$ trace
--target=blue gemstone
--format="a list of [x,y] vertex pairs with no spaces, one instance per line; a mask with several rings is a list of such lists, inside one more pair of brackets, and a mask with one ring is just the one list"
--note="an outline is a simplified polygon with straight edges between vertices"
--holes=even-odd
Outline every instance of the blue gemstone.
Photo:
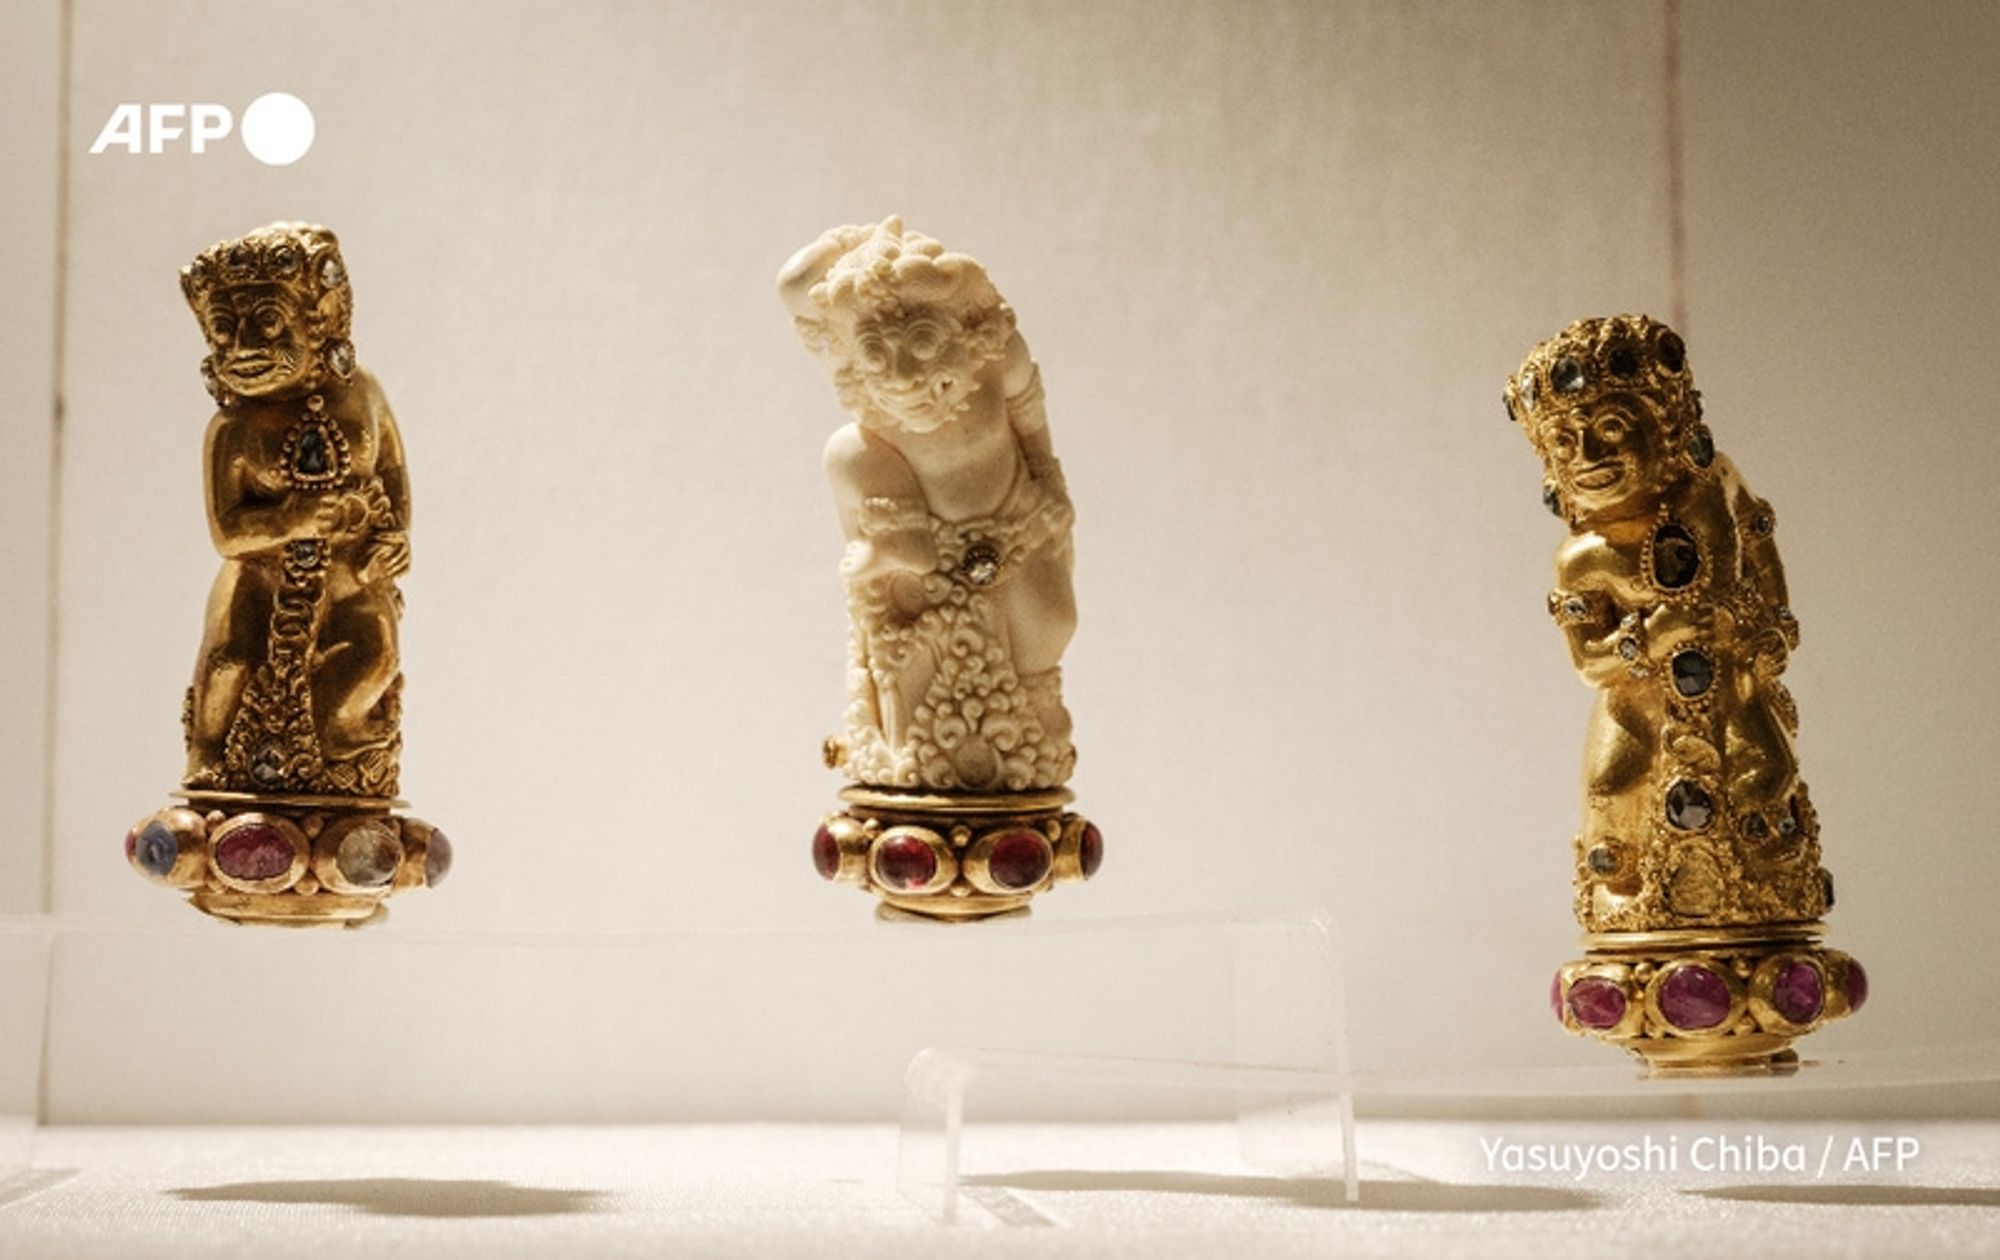
[[134,852],[141,867],[156,877],[165,878],[175,865],[179,854],[178,837],[163,823],[157,820],[147,823],[140,835]]

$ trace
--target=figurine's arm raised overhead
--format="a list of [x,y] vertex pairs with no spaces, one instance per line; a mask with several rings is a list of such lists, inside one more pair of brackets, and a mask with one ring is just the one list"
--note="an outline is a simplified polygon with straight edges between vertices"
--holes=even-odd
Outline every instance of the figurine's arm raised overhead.
[[848,225],[825,230],[817,239],[794,254],[781,269],[778,279],[780,300],[796,319],[817,319],[820,315],[810,296],[811,289],[823,278],[836,260],[869,238],[873,228],[868,226]]

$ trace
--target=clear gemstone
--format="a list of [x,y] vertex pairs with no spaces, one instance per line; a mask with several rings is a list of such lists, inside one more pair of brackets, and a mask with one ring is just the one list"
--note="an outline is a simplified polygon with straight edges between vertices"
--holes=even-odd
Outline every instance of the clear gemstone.
[[453,862],[453,846],[443,831],[433,830],[426,843],[425,868],[426,885],[433,887],[443,882],[451,870]]
[[1555,361],[1550,370],[1551,385],[1561,393],[1574,393],[1583,389],[1586,379],[1584,367],[1579,360],[1571,356],[1563,356]]
[[971,585],[983,587],[991,585],[997,580],[1000,566],[1000,558],[996,549],[989,544],[980,543],[968,549],[961,560],[960,571]]
[[356,887],[373,888],[389,883],[402,861],[403,853],[399,840],[384,824],[368,823],[353,828],[342,838],[335,855],[336,863],[343,877]]
[[1665,802],[1668,821],[1676,828],[1687,831],[1699,831],[1708,827],[1713,819],[1714,809],[1713,798],[1705,788],[1689,780],[1677,780],[1669,788]]

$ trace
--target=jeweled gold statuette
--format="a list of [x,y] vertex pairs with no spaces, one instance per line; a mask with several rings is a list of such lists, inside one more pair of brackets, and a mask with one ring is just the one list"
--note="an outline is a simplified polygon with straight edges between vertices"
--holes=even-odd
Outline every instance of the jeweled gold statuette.
[[181,272],[182,290],[208,342],[201,375],[218,408],[206,431],[204,465],[208,520],[222,564],[209,596],[205,631],[182,715],[188,756],[179,804],[143,818],[126,837],[127,858],[146,877],[188,893],[191,904],[210,915],[239,922],[355,926],[382,918],[391,893],[438,883],[450,868],[451,846],[441,831],[397,812],[402,677],[396,642],[402,599],[396,583],[409,567],[409,495],[400,434],[379,383],[357,364],[350,336],[352,292],[337,240],[325,227],[280,222],[208,248]]
[[1021,909],[1053,883],[1091,878],[1103,855],[1098,828],[1065,809],[1074,757],[1058,664],[1074,630],[1072,507],[1050,440],[1039,372],[1007,306],[978,262],[911,231],[893,217],[878,225],[834,228],[792,257],[779,277],[780,294],[808,348],[826,363],[851,422],[832,436],[825,457],[843,533],[850,644],[845,735],[827,740],[826,760],[854,782],[814,836],[814,857],[822,877],[870,889],[894,910],[940,919],[978,918]]
[[1587,956],[1559,969],[1551,1000],[1566,1029],[1607,1039],[1642,1056],[1655,1073],[1784,1071],[1797,1064],[1791,1041],[1862,1006],[1867,978],[1859,962],[1818,942],[1834,890],[1821,861],[1818,822],[1793,754],[1798,711],[1781,678],[1800,631],[1788,601],[1773,512],[1714,445],[1678,334],[1643,315],[1579,321],[1534,349],[1505,391],[1508,415],[1525,430],[1545,465],[1544,503],[1569,526],[1548,603],[1581,678],[1598,691],[1585,748],[1583,829],[1575,841],[1575,904]]

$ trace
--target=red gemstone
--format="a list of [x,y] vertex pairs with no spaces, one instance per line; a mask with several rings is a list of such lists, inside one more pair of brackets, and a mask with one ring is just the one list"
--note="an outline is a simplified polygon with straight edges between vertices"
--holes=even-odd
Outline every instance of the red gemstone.
[[988,860],[988,871],[994,883],[1007,890],[1023,890],[1037,885],[1047,876],[1052,863],[1052,854],[1047,840],[1041,833],[1027,830],[1015,830],[1001,834],[993,843]]
[[1803,960],[1796,960],[1779,970],[1773,985],[1772,1004],[1781,1016],[1791,1023],[1801,1025],[1810,1023],[1821,1014],[1824,1004],[1824,985],[1818,968]]
[[1590,1028],[1599,1029],[1609,1028],[1617,1024],[1624,1018],[1627,1007],[1627,998],[1621,986],[1610,980],[1596,976],[1584,976],[1571,985],[1568,995],[1568,1006],[1578,1023]]
[[920,889],[931,883],[938,873],[938,857],[933,848],[917,835],[902,834],[889,836],[877,842],[875,858],[876,871],[881,881],[895,890],[904,891]]
[[1552,1013],[1559,1021],[1563,1020],[1564,1014],[1564,1009],[1561,972],[1559,971],[1552,977],[1549,994],[1549,1002]]
[[217,867],[228,876],[243,881],[264,881],[282,876],[292,868],[294,849],[275,828],[261,824],[250,824],[231,831],[216,845],[215,858]]
[[828,827],[820,826],[814,835],[812,845],[813,860],[820,877],[833,881],[839,872],[841,857],[838,841]]
[[1711,1028],[1723,1022],[1731,1008],[1731,996],[1727,982],[1717,973],[1706,966],[1691,964],[1678,967],[1667,976],[1659,991],[1659,1009],[1668,1021],[1678,1028],[1696,1030]]
[[138,840],[137,830],[128,830],[124,842],[124,850],[126,858],[129,864],[135,860]]
[[1868,994],[1868,982],[1866,972],[1859,960],[1849,958],[1845,985],[1850,1011],[1858,1011],[1865,1004]]
[[1086,823],[1079,838],[1079,863],[1081,875],[1087,880],[1093,877],[1101,866],[1103,858],[1103,842],[1101,833],[1095,823]]

